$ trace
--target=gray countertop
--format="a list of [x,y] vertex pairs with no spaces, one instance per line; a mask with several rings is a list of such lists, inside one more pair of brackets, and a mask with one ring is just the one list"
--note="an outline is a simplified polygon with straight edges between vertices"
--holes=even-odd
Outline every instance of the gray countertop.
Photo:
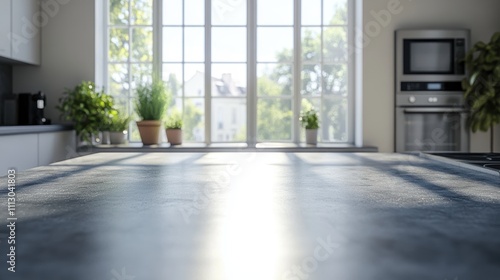
[[303,279],[317,280],[430,279],[498,279],[500,272],[500,185],[497,177],[443,164],[411,155],[391,154],[277,153],[100,153],[37,168],[17,174],[17,252],[17,270],[15,274],[7,271],[7,187],[0,188],[0,222],[0,279],[87,279],[260,280]]
[[18,126],[0,126],[0,136],[7,135],[32,134],[35,133],[43,133],[63,131],[73,130],[73,125],[56,124],[51,125],[40,125]]

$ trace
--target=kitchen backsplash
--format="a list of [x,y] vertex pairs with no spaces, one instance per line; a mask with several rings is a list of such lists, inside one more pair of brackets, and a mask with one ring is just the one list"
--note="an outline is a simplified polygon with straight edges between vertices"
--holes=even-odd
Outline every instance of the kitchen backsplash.
[[12,93],[12,66],[10,65],[4,64],[0,64],[0,125],[4,123],[3,118],[4,113],[3,115],[4,105],[3,107],[4,96]]

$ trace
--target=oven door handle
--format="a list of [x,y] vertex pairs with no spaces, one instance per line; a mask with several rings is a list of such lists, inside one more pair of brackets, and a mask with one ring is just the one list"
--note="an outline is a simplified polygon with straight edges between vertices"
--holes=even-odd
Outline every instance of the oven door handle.
[[404,109],[405,114],[406,113],[465,113],[469,112],[465,109],[461,108],[408,108]]

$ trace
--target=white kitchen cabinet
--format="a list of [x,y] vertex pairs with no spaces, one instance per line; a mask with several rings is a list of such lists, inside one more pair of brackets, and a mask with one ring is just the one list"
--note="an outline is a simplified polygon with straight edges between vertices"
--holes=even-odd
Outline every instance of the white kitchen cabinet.
[[40,17],[40,4],[39,0],[11,0],[12,10],[11,17],[12,15],[12,31],[13,35],[11,47],[11,59],[18,61],[36,65],[40,64],[40,50],[41,32],[39,26],[44,23],[42,22],[44,17]]
[[0,56],[9,58],[11,54],[11,43],[9,38],[9,34],[11,31],[11,0],[0,0]]
[[[10,168],[14,168],[19,172],[39,166],[44,166],[56,162],[79,156],[76,150],[76,135],[74,130],[53,131],[43,132],[41,130],[50,129],[54,126],[34,126],[16,127],[0,127],[0,177],[5,176]],[[25,133],[26,134],[9,134],[9,130]]]
[[18,135],[0,136],[0,177],[6,175],[9,169],[13,168],[20,172],[27,169],[33,168],[38,166],[38,134],[26,134],[24,135]]
[[76,151],[76,137],[74,131],[60,131],[62,132],[46,133],[39,134],[38,143],[38,165],[41,166],[68,159],[73,157],[77,154]]

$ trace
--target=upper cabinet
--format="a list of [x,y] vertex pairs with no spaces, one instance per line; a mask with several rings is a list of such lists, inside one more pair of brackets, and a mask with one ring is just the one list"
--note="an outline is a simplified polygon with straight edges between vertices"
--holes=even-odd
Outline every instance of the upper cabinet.
[[9,37],[9,33],[11,32],[11,0],[0,0],[0,8],[1,6],[0,13],[0,56],[5,57],[10,57],[11,53],[11,45]]
[[[36,65],[40,65],[40,43],[41,39],[40,20],[40,4],[39,0],[0,0],[1,7],[9,7],[0,11],[0,22],[9,22],[4,27],[3,23],[0,28],[0,55],[6,58],[16,61]],[[3,47],[6,51],[2,52]]]

